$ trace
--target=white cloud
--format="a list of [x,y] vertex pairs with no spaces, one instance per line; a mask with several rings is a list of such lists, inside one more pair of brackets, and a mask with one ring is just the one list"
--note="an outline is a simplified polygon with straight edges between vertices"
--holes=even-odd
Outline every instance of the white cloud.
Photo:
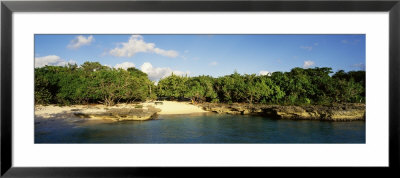
[[175,70],[171,70],[173,69],[167,67],[163,68],[159,67],[153,67],[151,63],[147,62],[146,62],[141,66],[141,70],[149,76],[150,80],[155,81],[157,81],[162,78],[169,76],[173,73],[175,74],[173,75],[181,75],[179,76],[185,75],[190,73],[188,72],[189,71],[185,72]]
[[66,61],[62,59],[58,56],[54,55],[47,55],[49,56],[39,57],[35,57],[35,68],[38,67],[43,67],[47,65],[50,66],[64,66],[68,64],[76,64],[76,61],[71,60],[67,61]]
[[64,66],[70,64],[76,64],[76,61],[72,60],[68,60],[70,61],[65,61],[58,63],[58,66]]
[[214,61],[208,64],[211,66],[215,66],[218,65],[218,62]]
[[104,64],[104,66],[106,66],[110,68],[114,68],[112,66],[108,64]]
[[124,63],[116,64],[114,67],[114,68],[119,69],[119,68],[127,70],[128,68],[135,67],[135,64],[130,62],[122,62]]
[[311,46],[300,46],[300,48],[306,50],[310,51],[314,48]]
[[270,76],[272,73],[271,72],[262,70],[262,71],[259,72],[259,75],[265,75]]
[[81,47],[82,46],[86,45],[90,45],[91,42],[94,41],[94,37],[91,35],[87,37],[85,37],[81,35],[78,36],[74,39],[70,41],[70,44],[66,47],[73,49],[77,49]]
[[142,36],[138,35],[132,35],[129,40],[129,41],[125,43],[121,43],[121,45],[119,48],[117,47],[111,50],[110,51],[109,53],[114,56],[121,57],[131,57],[135,55],[137,53],[142,53],[140,52],[147,53],[155,53],[164,56],[173,58],[178,56],[178,52],[177,52],[173,50],[166,50],[158,48],[156,48],[154,43],[148,43],[144,41]]
[[310,60],[306,61],[304,61],[303,68],[308,68],[315,65],[315,62]]

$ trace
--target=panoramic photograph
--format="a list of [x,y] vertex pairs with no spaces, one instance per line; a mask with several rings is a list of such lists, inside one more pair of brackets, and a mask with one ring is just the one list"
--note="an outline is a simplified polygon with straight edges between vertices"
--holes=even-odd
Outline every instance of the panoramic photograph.
[[222,144],[226,143],[247,144],[327,144],[366,144],[366,47],[364,34],[184,34],[36,34],[34,56],[34,140],[36,144],[118,143],[125,144],[199,144],[203,143]]

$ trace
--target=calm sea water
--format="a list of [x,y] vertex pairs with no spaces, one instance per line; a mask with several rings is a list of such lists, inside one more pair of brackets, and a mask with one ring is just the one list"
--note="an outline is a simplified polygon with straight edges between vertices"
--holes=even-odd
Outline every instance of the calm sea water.
[[200,115],[160,115],[157,120],[141,121],[107,122],[105,121],[93,121],[77,119],[64,119],[42,120],[37,119],[35,122],[35,143],[365,143],[365,121],[341,122],[313,121],[276,120],[268,118],[255,116],[231,115],[205,114]]

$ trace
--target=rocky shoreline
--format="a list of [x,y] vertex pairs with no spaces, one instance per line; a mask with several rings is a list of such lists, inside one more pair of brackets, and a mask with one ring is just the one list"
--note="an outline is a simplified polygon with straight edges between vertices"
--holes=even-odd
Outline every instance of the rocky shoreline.
[[40,119],[71,119],[78,118],[82,119],[99,120],[122,121],[140,121],[149,120],[157,118],[157,114],[162,110],[151,105],[135,104],[121,104],[107,107],[107,106],[98,104],[100,105],[81,105],[63,106],[59,106],[51,105],[45,106],[39,105],[35,106],[35,118]]
[[365,104],[338,104],[331,106],[321,106],[317,105],[301,106],[292,106],[270,105],[261,105],[239,104],[238,103],[232,104],[201,103],[199,104],[204,110],[219,113],[247,115],[259,115],[271,117],[277,119],[307,120],[339,121],[344,121],[365,120],[365,113],[366,109]]
[[105,119],[117,121],[141,121],[148,120],[156,118],[158,112],[162,110],[151,106],[147,106],[146,108],[114,108],[99,112],[93,112],[77,111],[73,112],[74,115],[81,118]]
[[197,106],[193,105],[188,102],[184,102],[166,101],[158,102],[151,101],[147,102],[143,102],[134,104],[121,103],[113,106],[107,106],[100,104],[78,105],[63,106],[51,105],[35,105],[35,118],[40,119],[81,119],[98,120],[121,121],[142,121],[156,119],[158,115],[181,114],[185,114],[206,113],[209,111],[206,111]]
[[336,121],[344,121],[365,120],[365,115],[366,109],[365,104],[337,104],[330,106],[313,105],[301,106],[262,105],[258,104],[236,103],[232,104],[214,103],[201,103],[193,105],[188,103],[170,102],[165,101],[163,105],[156,105],[153,103],[127,104],[121,104],[109,107],[102,105],[79,105],[59,107],[60,106],[35,106],[35,117],[46,119],[69,118],[96,119],[118,121],[141,121],[155,119],[160,114],[182,114],[195,113],[212,112],[220,114],[251,115],[257,115],[264,116],[276,119],[307,120]]

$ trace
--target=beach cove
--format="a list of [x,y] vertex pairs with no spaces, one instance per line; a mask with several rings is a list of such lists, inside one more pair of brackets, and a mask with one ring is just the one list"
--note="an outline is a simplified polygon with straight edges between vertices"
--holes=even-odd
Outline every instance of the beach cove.
[[189,102],[167,101],[157,101],[155,102],[145,102],[134,104],[119,104],[112,106],[107,106],[99,104],[83,105],[60,106],[50,105],[46,106],[40,105],[35,106],[35,118],[47,119],[50,118],[71,118],[76,117],[96,120],[100,119],[107,120],[121,121],[128,120],[148,120],[157,118],[158,115],[169,115],[188,114],[209,113],[211,112],[220,114],[243,115],[253,115],[264,116],[276,119],[307,120],[343,121],[365,120],[365,104],[343,104],[331,106],[289,106],[267,105],[231,104],[223,104],[203,103],[195,105]]
[[[125,115],[131,114],[132,115],[139,115],[143,112],[132,112],[135,111],[143,111],[148,113],[143,115],[143,118],[133,119],[131,120],[144,120],[153,119],[155,114],[161,115],[178,114],[188,114],[205,113],[210,112],[204,110],[199,106],[194,105],[187,102],[165,101],[159,102],[161,104],[156,104],[156,102],[145,102],[134,104],[117,104],[113,106],[108,106],[100,104],[80,105],[63,106],[49,105],[46,106],[42,105],[35,105],[35,118],[46,119],[62,119],[69,118],[78,117],[95,120],[104,119],[116,120],[111,117],[107,117],[107,114],[117,114],[121,115],[128,110],[128,112],[131,111],[131,112]],[[101,114],[102,114],[102,117],[95,117]]]
[[[147,102],[132,104],[119,104],[112,106],[107,106],[99,104],[93,105],[82,105],[60,106],[50,105],[46,106],[36,105],[35,110],[35,143],[365,143],[365,120],[351,120],[351,122],[336,122],[312,119],[302,120],[295,117],[291,119],[283,118],[279,119],[266,115],[262,115],[241,110],[238,104],[209,106],[205,103],[194,105],[189,102],[163,101],[161,102]],[[132,112],[135,116],[139,113],[150,111],[150,116],[154,112],[155,116],[146,118],[126,119],[130,117],[117,118],[113,116],[109,117],[110,111],[116,111],[120,115],[127,112],[133,110],[142,112]],[[95,114],[102,113],[100,118]],[[246,105],[247,109],[252,108]]]

